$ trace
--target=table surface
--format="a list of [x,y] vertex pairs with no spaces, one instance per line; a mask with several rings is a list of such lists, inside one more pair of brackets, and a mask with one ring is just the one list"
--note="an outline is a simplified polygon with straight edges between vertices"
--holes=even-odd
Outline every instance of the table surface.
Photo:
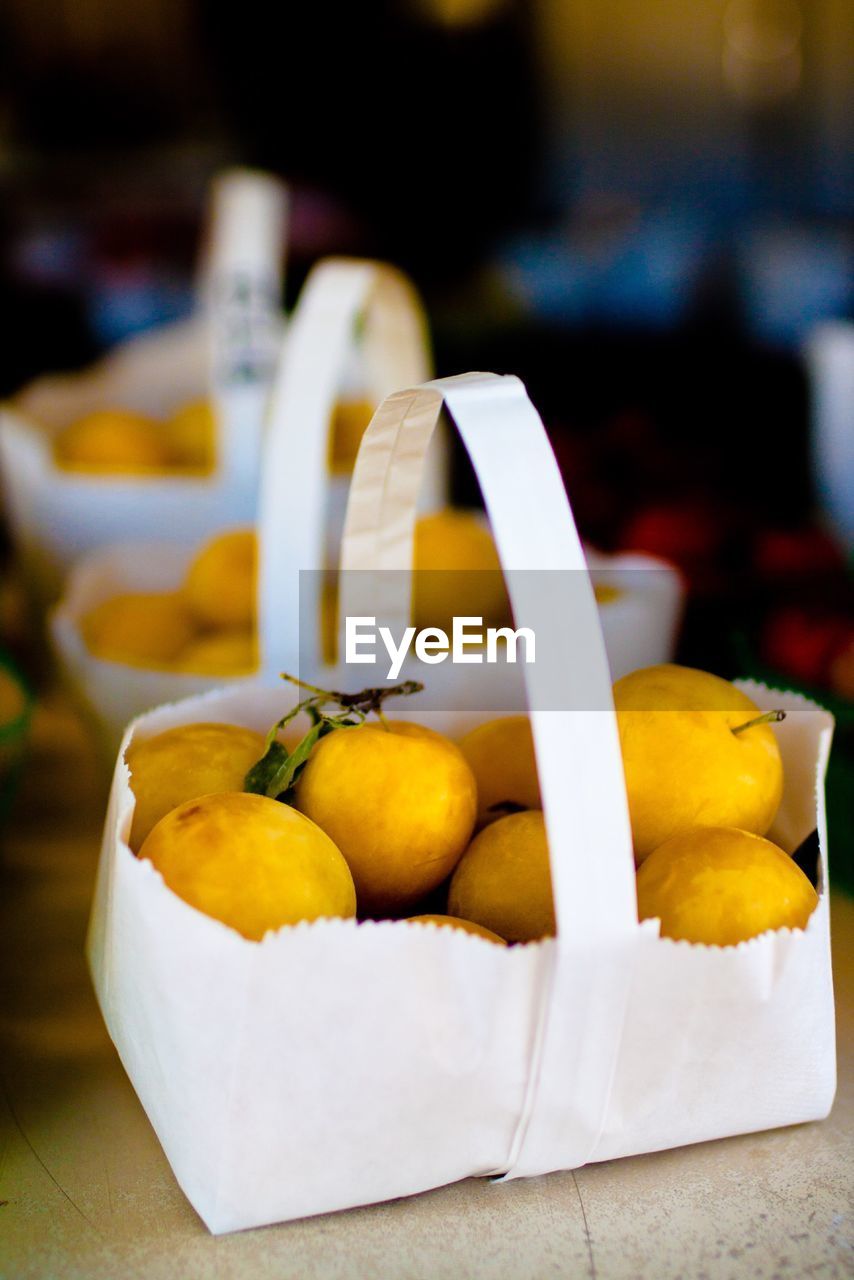
[[83,947],[106,785],[85,730],[59,696],[38,710],[31,760],[15,810],[0,843],[0,988],[5,989],[0,1012],[0,1272],[1,1280],[194,1280],[322,1278],[544,1280],[548,1277],[841,1277],[854,1275],[854,1072],[854,900],[840,896],[832,902],[839,1032],[839,1090],[832,1116],[826,1121],[498,1185],[475,1179],[388,1204],[217,1238],[211,1237],[183,1196],[102,1025],[84,964]]

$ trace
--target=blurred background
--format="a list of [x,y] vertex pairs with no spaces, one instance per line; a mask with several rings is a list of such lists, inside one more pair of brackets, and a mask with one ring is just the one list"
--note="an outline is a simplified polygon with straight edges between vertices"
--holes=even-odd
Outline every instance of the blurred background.
[[[849,729],[854,718],[854,635],[851,570],[854,488],[839,498],[840,459],[854,477],[854,404],[837,396],[833,462],[826,457],[808,353],[817,333],[834,333],[849,345],[842,379],[850,389],[854,306],[854,6],[845,0],[372,0],[359,4],[287,6],[275,15],[257,0],[232,7],[182,0],[6,0],[0,18],[0,280],[5,338],[0,354],[0,393],[8,395],[41,371],[83,366],[116,341],[190,312],[205,190],[214,171],[234,162],[264,167],[285,177],[293,192],[287,287],[290,305],[312,263],[328,252],[387,257],[411,273],[428,303],[440,375],[480,367],[521,374],[545,416],[583,534],[601,549],[641,548],[677,562],[692,589],[679,657],[725,674],[769,675],[823,695]],[[457,457],[454,497],[471,502],[474,483]]]

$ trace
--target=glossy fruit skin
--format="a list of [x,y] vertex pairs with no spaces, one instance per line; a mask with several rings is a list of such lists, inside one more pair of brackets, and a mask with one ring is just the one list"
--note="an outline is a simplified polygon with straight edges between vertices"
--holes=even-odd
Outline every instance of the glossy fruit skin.
[[547,839],[542,811],[532,810],[502,818],[483,829],[470,844],[452,877],[448,897],[448,911],[451,915],[475,922],[512,942],[530,941],[554,934],[556,930]]
[[769,829],[779,806],[783,784],[782,762],[774,731],[769,725],[758,725],[737,735],[731,731],[761,713],[754,701],[727,681],[705,672],[670,664],[636,670],[614,683],[614,693],[636,861],[640,863],[670,836],[696,826],[729,826],[763,834]]
[[494,932],[471,921],[452,916],[439,914],[424,914],[407,918],[414,923],[432,923],[440,927],[454,928],[483,938],[499,945],[506,946],[506,941]]
[[176,593],[125,593],[110,598],[97,605],[81,619],[81,632],[88,649],[97,658],[148,668],[161,668],[170,666],[195,636],[195,625],[182,597]]
[[237,930],[247,939],[260,941],[267,932],[285,925],[327,917],[353,917],[356,909],[355,891],[347,864],[335,845],[318,827],[293,808],[262,796],[237,791],[199,797],[172,810],[155,826],[141,848],[139,857],[150,859],[170,889],[191,905]]
[[153,827],[169,812],[179,805],[202,795],[242,790],[245,774],[264,755],[265,739],[263,735],[239,726],[217,723],[198,723],[178,726],[146,739],[134,739],[127,750],[126,759],[130,772],[130,784],[136,800],[129,844],[136,853]]
[[371,915],[399,913],[439,884],[455,866],[471,837],[476,813],[476,782],[459,748],[442,735],[418,725],[392,721],[387,726],[370,724],[335,731],[317,743],[297,785],[297,806],[332,838],[347,860],[354,878],[361,912]]
[[218,629],[248,630],[255,626],[257,590],[257,545],[254,529],[233,529],[220,534],[203,547],[190,566],[184,582],[183,594],[189,608],[200,626]]
[[219,677],[230,677],[250,674],[257,669],[259,660],[257,642],[253,633],[248,631],[223,630],[211,632],[201,635],[182,651],[176,665],[182,673]]
[[527,716],[518,715],[499,718],[478,726],[463,737],[459,745],[475,776],[478,793],[477,826],[482,827],[506,815],[494,807],[507,803],[522,809],[538,809],[541,805],[538,777],[530,722]]
[[477,513],[464,510],[446,509],[419,518],[415,529],[412,621],[417,628],[440,627],[450,632],[453,616],[470,616],[482,618],[484,626],[500,626],[510,623],[510,610],[499,558],[491,532]]
[[107,410],[93,412],[80,419],[58,434],[54,442],[54,455],[58,465],[65,469],[93,473],[134,475],[167,470],[171,460],[170,452],[161,424],[140,414],[125,410]]
[[639,919],[660,918],[663,937],[721,946],[734,945],[769,930],[781,928],[804,928],[818,901],[815,890],[799,867],[777,846],[758,835],[732,828],[698,827],[675,836],[653,851],[637,872]]

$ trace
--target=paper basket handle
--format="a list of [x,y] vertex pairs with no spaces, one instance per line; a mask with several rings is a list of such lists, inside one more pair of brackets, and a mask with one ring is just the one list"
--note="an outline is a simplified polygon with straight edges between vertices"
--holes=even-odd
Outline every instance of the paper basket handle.
[[[406,584],[412,564],[416,500],[427,447],[443,406],[453,418],[477,474],[504,570],[516,625],[551,626],[567,637],[567,661],[560,676],[562,688],[540,688],[537,664],[524,666],[549,849],[558,938],[543,950],[539,1003],[533,1029],[528,1087],[504,1166],[494,1172],[513,1177],[583,1164],[596,1147],[604,1122],[632,976],[638,930],[631,837],[610,679],[595,597],[569,503],[541,420],[518,378],[470,374],[439,380],[391,395],[378,409],[362,441],[353,476],[342,547],[340,611],[346,617],[351,593],[361,613],[366,600],[365,583],[376,582],[375,614],[408,622],[410,589]],[[530,569],[582,573],[581,590],[544,592]],[[574,667],[572,637],[584,635],[582,666]],[[347,574],[346,570],[396,569],[392,574]],[[546,710],[553,707],[592,706],[600,710]]]
[[[545,675],[536,663],[524,666],[545,816],[551,844],[553,891],[560,939],[575,947],[636,925],[634,865],[610,676],[596,601],[573,516],[543,424],[519,378],[490,374],[470,374],[436,381],[389,396],[380,406],[364,436],[353,475],[342,547],[341,616],[351,613],[350,601],[388,621],[404,625],[409,619],[408,572],[349,576],[347,570],[411,570],[417,496],[427,447],[443,406],[454,420],[477,475],[507,581],[516,626],[548,626],[567,637],[567,661],[559,674],[564,686],[555,689],[552,663]],[[558,584],[545,600],[541,575],[532,571],[557,570],[584,575],[586,589],[561,593]]]
[[303,590],[317,590],[314,601],[300,600],[299,569],[323,569],[329,476],[328,459],[333,413],[360,319],[364,322],[362,336],[367,394],[375,404],[398,386],[420,382],[431,375],[431,359],[425,315],[414,287],[400,271],[375,261],[334,258],[318,263],[308,276],[286,333],[269,412],[259,503],[259,626],[263,670],[268,676],[298,665],[300,639],[306,652],[320,651],[320,572],[304,575]]

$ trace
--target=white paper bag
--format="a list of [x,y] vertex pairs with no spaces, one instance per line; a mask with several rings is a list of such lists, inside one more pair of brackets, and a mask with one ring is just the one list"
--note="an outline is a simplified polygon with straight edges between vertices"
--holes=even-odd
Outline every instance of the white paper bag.
[[[826,837],[822,785],[832,718],[799,698],[750,687],[760,706],[785,706],[789,716],[779,731],[787,785],[773,837],[790,851],[817,826],[821,845],[820,900],[806,930],[769,933],[730,949],[660,940],[656,922],[637,923],[634,866],[617,731],[595,597],[590,584],[572,600],[556,592],[547,609],[554,625],[580,640],[563,667],[562,688],[543,690],[537,664],[524,666],[549,843],[558,935],[543,942],[503,949],[464,932],[392,922],[323,921],[284,928],[255,944],[182,902],[126,844],[134,805],[122,752],[117,760],[91,923],[89,953],[96,990],[110,1033],[184,1191],[212,1232],[224,1232],[419,1192],[470,1175],[522,1176],[826,1115],[834,1093],[834,1034],[828,923]],[[393,395],[380,407],[365,437],[354,475],[343,552],[347,568],[408,568],[423,455],[443,402],[459,429],[479,479],[505,569],[517,624],[544,624],[542,599],[526,589],[524,571],[584,572],[584,556],[542,423],[517,379],[471,374]],[[294,701],[288,688],[256,685],[161,708],[131,726],[123,744],[181,723],[222,719],[264,730]],[[454,733],[470,726],[441,699],[431,715],[407,699],[394,711]],[[406,613],[406,599],[391,591],[377,609]]]
[[[284,339],[269,408],[259,502],[259,623],[263,671],[273,675],[299,664],[299,570],[322,571],[339,549],[342,523],[341,492],[329,476],[328,457],[334,412],[342,381],[356,350],[367,391],[378,403],[393,387],[419,382],[429,375],[430,355],[426,319],[413,285],[399,272],[383,263],[331,258],[318,264],[308,276]],[[142,669],[93,657],[82,640],[81,619],[99,603],[123,592],[178,590],[197,548],[174,541],[123,542],[90,552],[74,565],[59,603],[50,616],[51,636],[62,666],[103,729],[112,754],[129,720],[152,706],[190,696],[218,684],[246,684],[246,677],[226,679]],[[441,438],[430,454],[426,491],[429,501],[442,506],[447,490],[447,453]],[[313,606],[319,615],[322,604],[319,592]],[[171,537],[171,525],[158,526]]]
[[[280,307],[287,194],[283,184],[267,174],[235,169],[222,175],[213,186],[210,240],[202,273],[200,310],[194,318],[124,342],[86,372],[38,379],[0,410],[0,462],[12,535],[42,600],[56,599],[64,572],[85,552],[108,543],[149,536],[153,530],[168,530],[169,536],[190,546],[228,523],[249,523],[255,517],[262,422],[282,330]],[[61,469],[54,462],[52,440],[57,432],[92,411],[119,407],[163,418],[185,403],[211,397],[217,426],[216,467],[210,476],[169,475],[152,477],[85,474]]]

